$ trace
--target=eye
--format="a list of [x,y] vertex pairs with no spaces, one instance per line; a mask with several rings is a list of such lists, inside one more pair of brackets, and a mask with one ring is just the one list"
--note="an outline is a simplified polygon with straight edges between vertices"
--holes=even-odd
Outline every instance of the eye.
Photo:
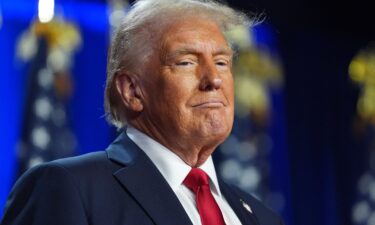
[[176,65],[179,66],[183,67],[194,66],[196,63],[197,62],[191,59],[184,59],[182,60],[178,61],[177,60]]
[[177,65],[180,66],[186,66],[193,65],[193,62],[191,61],[180,61],[182,62],[178,62]]
[[227,60],[218,60],[214,63],[218,66],[221,67],[228,67],[229,65],[229,61]]
[[215,63],[217,64],[215,65],[224,66],[228,65],[228,63],[224,61],[219,61]]

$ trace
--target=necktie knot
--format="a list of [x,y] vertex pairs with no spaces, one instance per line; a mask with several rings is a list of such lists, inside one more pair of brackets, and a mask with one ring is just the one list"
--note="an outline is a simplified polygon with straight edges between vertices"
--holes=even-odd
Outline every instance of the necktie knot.
[[191,170],[183,182],[185,186],[186,186],[194,192],[197,192],[198,188],[209,184],[209,179],[207,174],[202,170],[198,168],[192,168]]

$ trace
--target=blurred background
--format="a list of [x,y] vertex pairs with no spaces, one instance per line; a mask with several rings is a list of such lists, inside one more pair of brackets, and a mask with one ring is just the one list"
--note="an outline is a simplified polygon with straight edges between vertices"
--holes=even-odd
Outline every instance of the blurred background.
[[[239,54],[234,65],[236,93],[236,112],[233,132],[215,153],[214,157],[218,172],[224,179],[255,195],[282,215],[287,225],[375,225],[375,25],[375,15],[369,1],[360,0],[344,2],[336,0],[326,1],[269,0],[235,1],[226,1],[231,6],[251,14],[256,12],[265,22],[251,28],[239,27],[227,34]],[[106,73],[107,49],[114,29],[132,1],[115,0],[0,0],[0,219],[10,189],[19,175],[29,168],[45,161],[104,149],[116,136],[116,130],[108,126],[104,118],[103,95]]]

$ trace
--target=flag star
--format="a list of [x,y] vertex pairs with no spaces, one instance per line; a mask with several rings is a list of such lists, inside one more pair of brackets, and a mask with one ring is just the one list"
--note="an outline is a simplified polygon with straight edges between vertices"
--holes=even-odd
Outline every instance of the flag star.
[[368,188],[373,181],[373,176],[372,178],[371,174],[367,173],[363,175],[360,179],[358,184],[358,188],[360,192],[360,193],[364,195],[368,193],[369,189]]
[[44,97],[43,97],[36,99],[34,106],[35,114],[40,118],[44,120],[46,120],[50,117],[52,110],[52,106],[48,98]]
[[19,44],[17,48],[17,54],[22,60],[27,61],[33,57],[36,54],[37,50],[37,39],[35,35],[31,32],[26,32],[21,35]]
[[261,176],[258,170],[253,166],[250,166],[245,169],[244,169],[240,179],[240,186],[246,189],[248,189],[252,190],[256,189],[260,182],[261,178]]
[[[223,177],[224,178],[228,180],[238,180],[240,175],[240,173],[242,170],[241,166],[238,162],[237,160],[231,159],[226,159],[221,165],[221,173]],[[238,172],[233,172],[233,171],[237,171]]]
[[38,84],[42,87],[47,88],[51,86],[53,81],[53,74],[52,70],[51,70],[47,68],[44,68],[40,70],[38,74]]
[[33,129],[31,134],[32,136],[32,143],[37,147],[43,150],[47,150],[46,149],[50,141],[50,136],[44,127],[38,127]]
[[51,50],[48,59],[47,57],[47,62],[50,67],[55,71],[63,71],[70,66],[70,60],[68,55],[63,49],[59,48],[55,48]]
[[362,223],[366,221],[369,218],[371,210],[370,207],[366,201],[362,201],[358,203],[354,206],[354,208],[352,214],[352,218],[355,223]]

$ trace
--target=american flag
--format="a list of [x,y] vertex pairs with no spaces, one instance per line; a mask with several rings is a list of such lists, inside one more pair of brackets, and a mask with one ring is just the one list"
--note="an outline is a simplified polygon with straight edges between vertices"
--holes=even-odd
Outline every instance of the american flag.
[[[28,75],[27,88],[25,96],[23,120],[20,140],[18,144],[18,149],[19,175],[28,169],[43,162],[74,155],[76,148],[76,140],[74,135],[69,126],[69,117],[67,111],[67,101],[72,88],[70,76],[67,72],[67,58],[70,54],[59,54],[59,48],[52,48],[45,32],[40,35],[30,33],[22,36],[19,46],[19,52],[34,52],[29,49],[35,49],[34,53],[28,54],[30,66]],[[43,26],[42,29],[49,29]]]
[[368,46],[360,50],[353,58],[349,65],[349,71],[350,78],[361,90],[357,103],[358,118],[356,120],[357,129],[360,128],[361,133],[365,138],[365,143],[367,147],[369,158],[367,170],[359,179],[357,185],[357,198],[352,210],[352,221],[354,225],[375,225],[375,109],[374,105],[375,99],[375,85],[374,81],[375,77],[375,72],[374,68],[375,64],[375,47],[374,43],[370,43]]

